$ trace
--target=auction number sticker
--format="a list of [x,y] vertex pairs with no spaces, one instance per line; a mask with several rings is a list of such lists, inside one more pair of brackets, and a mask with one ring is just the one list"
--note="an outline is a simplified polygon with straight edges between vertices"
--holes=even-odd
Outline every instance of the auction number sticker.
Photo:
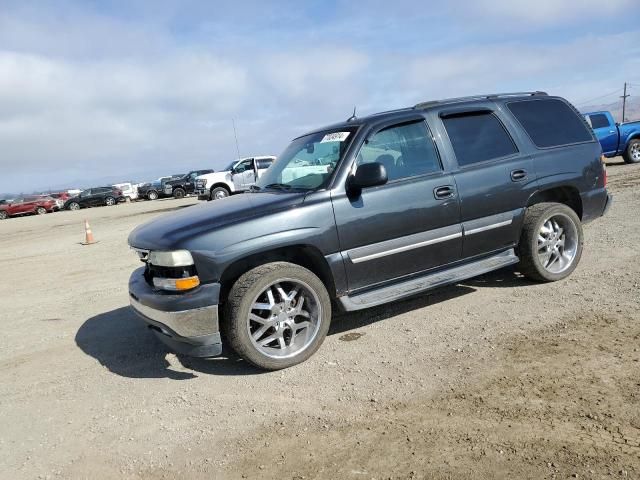
[[351,132],[335,132],[327,134],[326,134],[323,138],[320,143],[331,142],[341,142],[345,141]]

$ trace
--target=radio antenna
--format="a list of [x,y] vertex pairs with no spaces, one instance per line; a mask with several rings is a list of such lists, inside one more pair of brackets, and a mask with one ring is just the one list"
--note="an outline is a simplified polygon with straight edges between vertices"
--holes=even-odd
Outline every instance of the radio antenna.
[[353,113],[351,117],[347,119],[347,122],[350,122],[356,119],[357,119],[356,112],[356,106],[354,105]]
[[238,140],[235,123],[235,121],[232,117],[232,122],[235,140],[236,148],[238,157],[238,161],[241,158],[240,155],[239,145]]

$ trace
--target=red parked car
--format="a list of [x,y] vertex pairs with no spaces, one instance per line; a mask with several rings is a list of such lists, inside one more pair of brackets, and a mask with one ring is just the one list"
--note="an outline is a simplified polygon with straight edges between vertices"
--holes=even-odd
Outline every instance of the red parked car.
[[46,197],[30,196],[31,197],[18,198],[6,203],[0,205],[0,220],[13,216],[32,214],[37,214],[41,215],[61,209],[59,203],[54,199],[50,197]]

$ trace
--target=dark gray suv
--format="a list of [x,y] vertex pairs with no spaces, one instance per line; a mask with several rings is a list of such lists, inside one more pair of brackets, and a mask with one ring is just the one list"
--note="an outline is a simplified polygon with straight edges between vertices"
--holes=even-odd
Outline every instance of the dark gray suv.
[[333,307],[348,311],[379,305],[514,264],[525,276],[538,281],[558,281],[568,276],[578,265],[583,243],[582,224],[603,215],[610,204],[601,149],[590,128],[566,100],[537,92],[477,96],[422,103],[412,107],[349,120],[297,137],[249,193],[173,212],[134,229],[128,241],[146,264],[132,274],[129,285],[131,306],[174,351],[195,356],[216,356],[222,352],[221,331],[227,344],[248,361],[264,369],[281,369],[306,360],[319,348],[329,329]]

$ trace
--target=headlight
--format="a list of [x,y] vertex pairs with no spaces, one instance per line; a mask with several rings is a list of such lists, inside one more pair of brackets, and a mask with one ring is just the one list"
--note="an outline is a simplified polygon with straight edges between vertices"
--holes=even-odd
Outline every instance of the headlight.
[[194,264],[193,258],[188,250],[178,250],[176,251],[150,251],[147,258],[147,262],[154,266],[169,267],[175,267],[190,266]]

